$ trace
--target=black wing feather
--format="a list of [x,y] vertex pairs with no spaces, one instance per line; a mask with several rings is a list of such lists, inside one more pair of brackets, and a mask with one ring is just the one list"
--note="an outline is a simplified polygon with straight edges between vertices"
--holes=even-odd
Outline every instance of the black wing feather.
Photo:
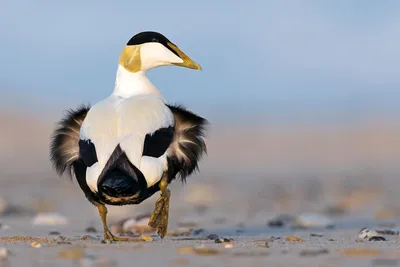
[[166,151],[172,142],[173,141],[174,133],[174,129],[171,125],[171,127],[161,128],[156,131],[152,134],[147,134],[145,138],[143,152],[143,156],[148,156],[157,158],[163,155]]

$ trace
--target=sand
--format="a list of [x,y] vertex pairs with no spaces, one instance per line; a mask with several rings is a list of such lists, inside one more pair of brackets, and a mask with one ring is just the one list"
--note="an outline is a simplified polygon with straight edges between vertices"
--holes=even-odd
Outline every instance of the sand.
[[[293,266],[395,266],[400,264],[400,236],[386,236],[387,241],[357,241],[358,231],[363,227],[382,229],[396,229],[400,216],[400,188],[397,181],[399,176],[397,160],[399,154],[398,126],[371,126],[360,127],[289,129],[268,127],[263,131],[255,131],[245,127],[238,129],[226,127],[212,130],[209,143],[209,155],[201,164],[201,173],[189,178],[186,186],[177,181],[171,185],[170,230],[175,230],[184,225],[191,225],[195,230],[204,229],[200,234],[185,236],[168,236],[161,241],[156,235],[153,242],[134,243],[102,244],[101,224],[96,209],[86,199],[76,183],[56,176],[48,160],[48,138],[54,123],[25,115],[10,120],[10,113],[0,117],[0,122],[11,126],[0,133],[1,148],[0,157],[0,196],[6,203],[5,211],[0,204],[0,222],[10,228],[0,227],[0,248],[5,247],[11,252],[6,261],[0,261],[0,266],[244,266],[248,265]],[[269,220],[280,214],[287,214],[295,217],[305,212],[311,212],[329,218],[334,224],[334,228],[293,229],[289,226],[274,228],[266,226]],[[137,206],[109,207],[109,221],[111,225],[121,219],[134,217],[151,211],[156,199],[156,195]],[[65,217],[69,222],[65,225],[35,225],[31,222],[38,212],[55,212]],[[221,237],[234,239],[228,244],[203,239],[210,234],[216,234]],[[89,225],[98,230],[93,240],[80,240]],[[291,242],[284,240],[288,236],[300,237],[302,242]],[[64,238],[49,234],[57,230]],[[281,238],[271,242],[272,236]],[[249,144],[245,140],[257,141]],[[37,248],[30,246],[34,241]]]

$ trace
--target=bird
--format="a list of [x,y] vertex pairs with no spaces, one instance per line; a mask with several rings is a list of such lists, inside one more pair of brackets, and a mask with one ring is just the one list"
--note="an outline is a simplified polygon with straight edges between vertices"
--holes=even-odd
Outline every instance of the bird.
[[114,89],[109,96],[93,105],[82,105],[67,111],[58,122],[51,136],[50,147],[50,160],[58,176],[66,174],[71,180],[75,178],[85,196],[97,209],[104,228],[104,241],[152,241],[152,237],[142,235],[137,238],[128,238],[117,236],[111,233],[107,225],[107,205],[121,206],[139,204],[156,193],[160,192],[149,221],[148,225],[156,230],[161,239],[165,237],[168,227],[170,192],[168,185],[175,180],[181,180],[184,185],[187,177],[199,170],[199,163],[203,155],[207,153],[206,134],[209,123],[208,120],[194,113],[182,105],[171,104],[165,99],[160,90],[155,87],[146,75],[147,71],[162,66],[177,66],[197,70],[202,70],[201,66],[185,54],[180,48],[161,33],[153,31],[143,31],[132,36],[123,48],[118,61]]

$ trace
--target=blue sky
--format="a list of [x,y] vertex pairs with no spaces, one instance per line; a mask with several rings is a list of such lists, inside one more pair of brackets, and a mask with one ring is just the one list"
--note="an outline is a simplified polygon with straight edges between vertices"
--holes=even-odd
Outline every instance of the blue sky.
[[193,110],[216,120],[254,120],[298,122],[336,121],[391,117],[400,118],[400,1],[393,1],[227,1],[129,1],[89,0],[83,1],[5,0],[0,2],[0,59],[0,105],[26,110],[53,110],[57,112],[84,103],[94,103],[112,93],[117,61],[122,48],[132,35],[143,30],[160,31],[203,67],[203,72],[174,67],[159,68],[149,72],[149,76],[170,102],[185,104]]

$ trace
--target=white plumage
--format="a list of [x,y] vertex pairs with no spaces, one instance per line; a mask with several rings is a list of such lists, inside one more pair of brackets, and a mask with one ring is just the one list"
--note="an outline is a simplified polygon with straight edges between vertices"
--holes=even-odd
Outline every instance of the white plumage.
[[[155,91],[154,87],[144,74],[137,74],[123,73],[127,71],[119,67],[117,76],[120,79],[116,83],[116,88],[113,94],[104,100],[94,105],[89,111],[81,127],[80,136],[80,140],[90,140],[95,145],[97,154],[98,162],[87,169],[86,174],[87,183],[93,192],[97,192],[97,180],[107,161],[117,145],[120,144],[121,148],[126,154],[130,162],[142,172],[149,186],[158,181],[167,167],[166,154],[159,158],[142,157],[143,146],[146,135],[154,133],[158,129],[174,125],[174,118],[172,113],[166,105],[159,91]],[[121,84],[131,92],[130,94],[124,91],[121,95]],[[122,76],[119,72],[123,72]]]

